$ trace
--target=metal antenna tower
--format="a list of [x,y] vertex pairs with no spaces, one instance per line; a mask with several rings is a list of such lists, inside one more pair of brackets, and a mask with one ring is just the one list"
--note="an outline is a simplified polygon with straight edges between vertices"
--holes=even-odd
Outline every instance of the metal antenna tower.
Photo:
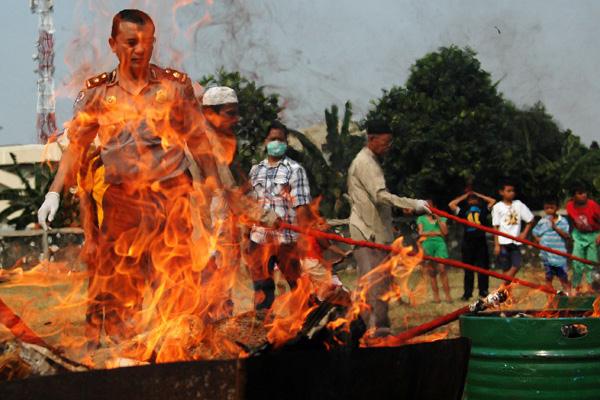
[[35,71],[39,77],[37,83],[38,92],[37,107],[37,132],[38,140],[42,143],[46,143],[49,137],[55,134],[57,130],[55,111],[55,106],[54,83],[53,77],[55,68],[54,65],[54,33],[53,14],[54,0],[30,0],[30,6],[31,12],[39,15],[39,33],[37,43],[37,54],[32,55],[34,60],[38,64]]

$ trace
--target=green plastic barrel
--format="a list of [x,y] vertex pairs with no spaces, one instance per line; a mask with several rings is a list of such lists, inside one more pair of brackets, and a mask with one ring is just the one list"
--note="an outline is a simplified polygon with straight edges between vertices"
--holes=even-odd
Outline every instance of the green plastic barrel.
[[470,338],[472,342],[464,399],[472,400],[483,399],[487,400],[500,399],[549,399],[556,400],[575,399],[579,400],[592,399],[600,399],[600,319],[585,317],[590,311],[579,311],[557,310],[558,318],[547,318],[531,317],[535,312],[513,312],[504,314],[494,313],[483,313],[460,316],[460,329],[462,336]]
[[595,301],[596,297],[592,296],[556,296],[556,308],[562,309],[581,310],[592,310],[594,301]]

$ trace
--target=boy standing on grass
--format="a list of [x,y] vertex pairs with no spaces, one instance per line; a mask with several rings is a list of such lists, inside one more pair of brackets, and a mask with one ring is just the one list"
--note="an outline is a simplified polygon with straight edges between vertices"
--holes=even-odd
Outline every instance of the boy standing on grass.
[[[422,215],[417,218],[418,234],[425,239],[421,244],[425,254],[432,257],[443,258],[449,258],[447,247],[444,238],[448,232],[447,224],[446,223],[447,219],[443,217],[438,217],[434,215]],[[436,277],[439,271],[440,278],[447,302],[452,302],[447,273],[444,264],[429,263],[425,263],[425,272],[429,275],[435,303],[440,303],[439,291]],[[427,200],[429,206],[435,206],[431,200]]]
[[[567,252],[566,241],[570,240],[569,229],[569,223],[567,219],[557,214],[558,208],[558,202],[552,198],[544,202],[544,211],[546,215],[539,220],[532,233],[536,241],[542,245],[563,252]],[[540,256],[544,265],[546,282],[549,287],[553,287],[552,282],[555,275],[560,281],[564,290],[570,295],[571,287],[567,272],[567,258],[545,251],[541,251]]]
[[[489,211],[497,201],[490,197],[471,191],[470,191],[452,200],[449,204],[450,210],[460,217],[478,225],[487,224],[487,219],[489,215]],[[489,269],[489,260],[488,247],[485,232],[474,227],[465,225],[462,244],[462,262],[477,266],[485,269]],[[464,293],[461,299],[466,301],[472,297],[474,286],[474,272],[469,270],[464,270]],[[480,298],[488,295],[489,281],[489,276],[484,274],[478,273],[478,289]],[[458,206],[463,202],[467,203],[462,207]]]
[[[515,237],[526,239],[534,223],[534,216],[526,205],[519,200],[515,200],[516,194],[515,185],[510,182],[503,182],[498,190],[501,197],[501,201],[495,204],[492,210],[492,223],[495,229]],[[501,236],[496,235],[494,239],[495,243],[494,249],[494,253],[497,258],[498,264],[505,274],[514,277],[521,267],[522,259],[520,250],[521,244],[520,242]],[[525,227],[521,232],[521,221],[526,223]]]
[[[598,246],[600,243],[600,206],[594,201],[588,198],[587,189],[581,185],[577,185],[573,191],[573,196],[566,206],[567,212],[574,226],[572,234],[574,243],[572,255],[586,259],[598,263]],[[582,263],[574,260],[572,264],[573,268],[573,286],[581,293],[592,291],[589,286],[593,283],[592,273],[594,269],[592,265]],[[587,283],[584,287],[580,287],[581,282],[584,272]]]

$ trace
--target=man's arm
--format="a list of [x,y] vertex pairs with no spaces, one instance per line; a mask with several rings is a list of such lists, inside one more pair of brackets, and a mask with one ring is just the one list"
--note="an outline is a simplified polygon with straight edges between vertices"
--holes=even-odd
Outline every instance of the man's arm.
[[529,209],[525,204],[521,202],[521,216],[524,222],[526,222],[525,228],[523,230],[519,236],[519,238],[524,240],[528,238],[527,237],[530,231],[533,227],[535,223],[534,216]]
[[65,186],[72,186],[76,184],[76,177],[85,156],[98,132],[98,125],[94,111],[88,112],[93,106],[93,99],[94,89],[80,92],[75,102],[74,109],[74,117],[69,123],[66,132],[69,139],[69,144],[62,154],[58,169],[56,174],[43,203],[38,210],[38,222],[44,230],[48,229],[47,221],[52,222],[59,207],[60,200],[60,196]]
[[490,209],[495,205],[496,201],[497,200],[493,198],[479,193],[477,192],[473,192],[473,194],[474,194],[486,202],[488,206],[488,209]]
[[448,229],[447,224],[445,219],[440,218],[439,217],[438,222],[442,236],[447,236],[448,232]]
[[527,239],[529,233],[533,226],[535,222],[536,221],[532,220],[526,224],[525,227],[519,236],[520,239],[525,240]]
[[[552,230],[553,228],[563,239],[567,240],[567,241],[571,239],[571,238],[570,234],[559,227],[553,219],[551,221]],[[567,230],[568,232],[568,228],[567,226]]]
[[458,205],[462,202],[466,200],[469,195],[469,192],[467,192],[457,197],[451,201],[448,205],[451,211],[455,213],[458,209]]
[[386,186],[385,179],[380,166],[369,163],[363,166],[363,168],[357,168],[356,172],[360,181],[376,204],[383,204],[402,209],[412,209],[418,211],[423,211],[427,212],[428,208],[425,201],[421,200],[398,196],[389,192]]

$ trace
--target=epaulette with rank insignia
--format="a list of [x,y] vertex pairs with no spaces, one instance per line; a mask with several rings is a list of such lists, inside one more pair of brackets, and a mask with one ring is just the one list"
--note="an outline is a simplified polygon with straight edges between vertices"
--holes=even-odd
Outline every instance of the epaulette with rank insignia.
[[103,73],[98,75],[87,80],[86,81],[86,89],[90,89],[101,85],[105,83],[109,80],[109,76],[110,77],[108,73]]
[[178,71],[171,68],[167,68],[163,70],[166,77],[172,80],[179,81],[177,82],[185,83],[187,78],[187,74]]

